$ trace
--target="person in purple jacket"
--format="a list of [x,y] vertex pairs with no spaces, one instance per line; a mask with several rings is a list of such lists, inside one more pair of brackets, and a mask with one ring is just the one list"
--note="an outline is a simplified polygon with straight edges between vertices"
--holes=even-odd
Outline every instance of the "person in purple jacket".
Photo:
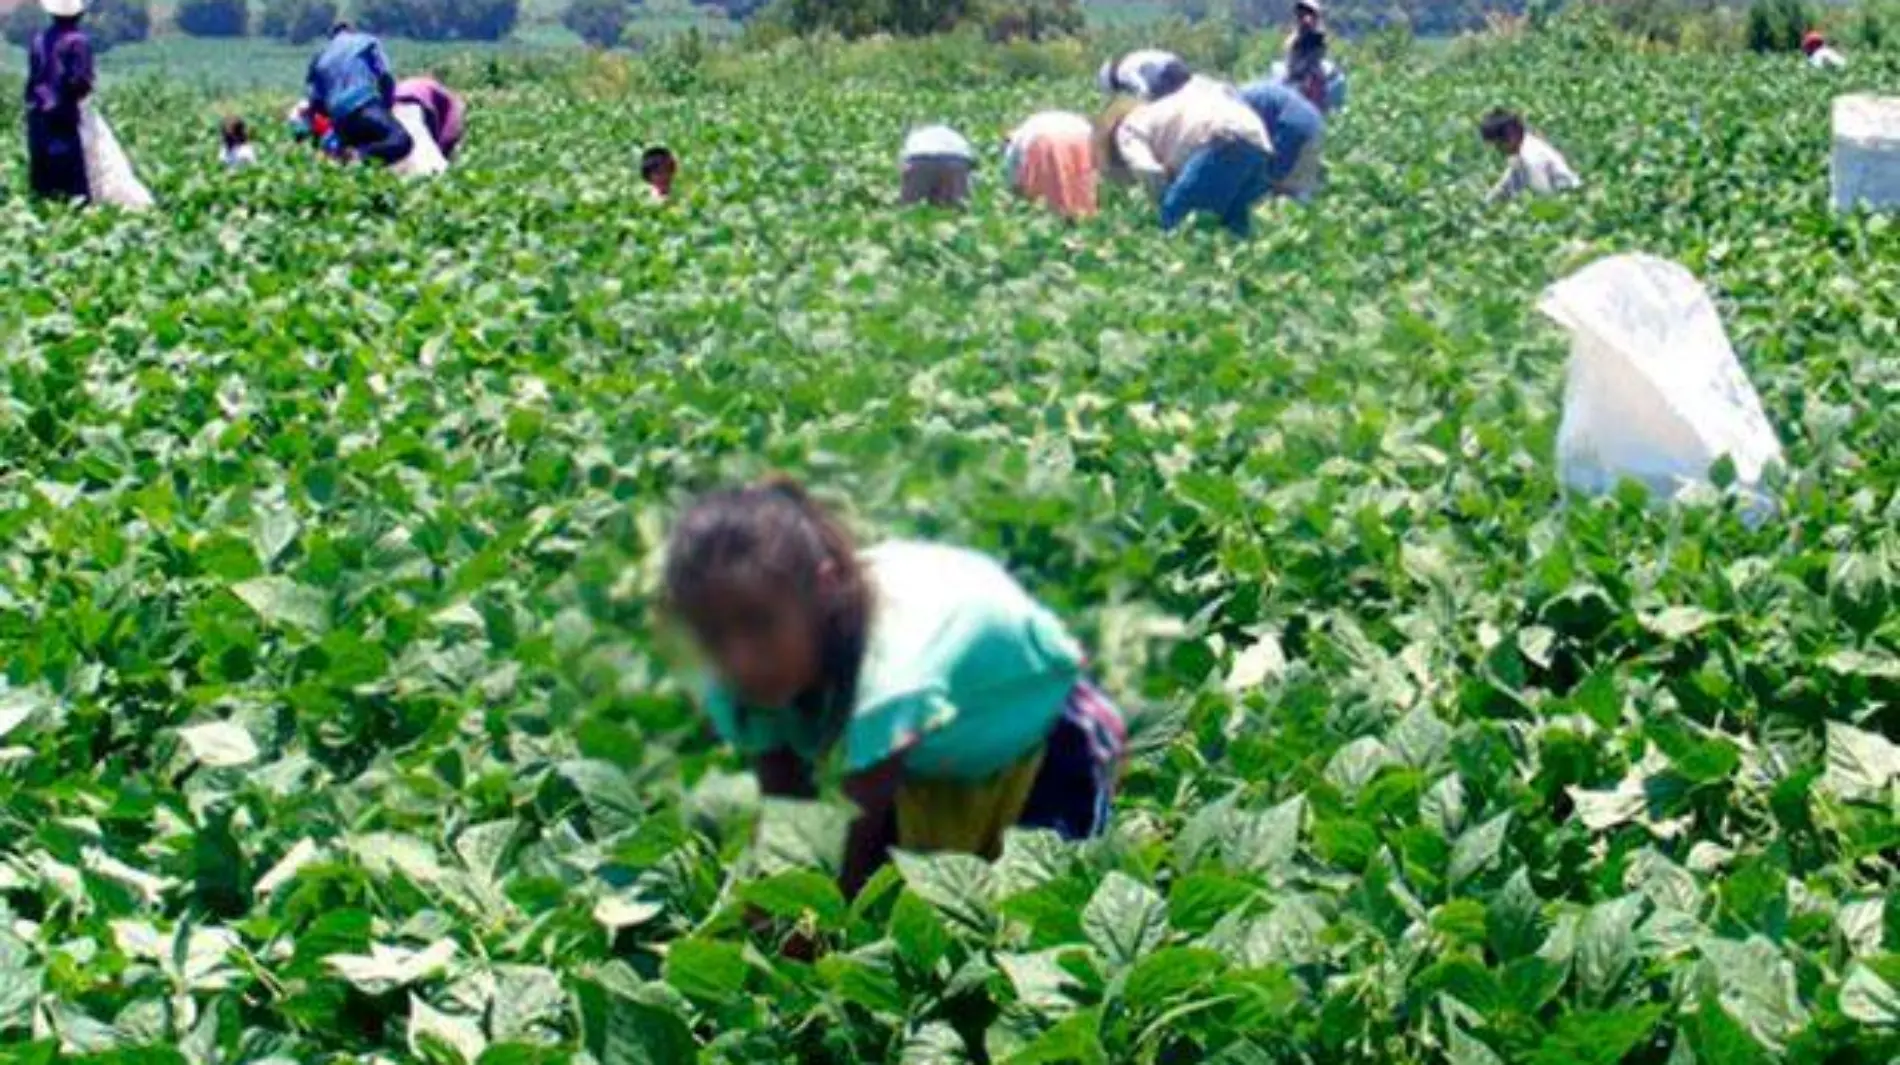
[[79,23],[84,15],[84,0],[41,0],[41,6],[52,18],[51,24],[34,37],[29,47],[29,72],[24,95],[31,189],[46,198],[87,200],[91,197],[80,130],[81,105],[93,89],[95,73],[92,45]]
[[466,104],[461,97],[447,88],[436,78],[427,75],[402,79],[395,84],[394,100],[397,105],[412,104],[422,109],[425,124],[445,158],[452,160],[461,141],[465,127]]

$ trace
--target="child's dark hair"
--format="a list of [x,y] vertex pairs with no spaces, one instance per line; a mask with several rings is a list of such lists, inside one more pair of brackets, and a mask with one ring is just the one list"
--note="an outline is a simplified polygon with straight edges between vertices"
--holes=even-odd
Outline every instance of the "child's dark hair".
[[233,116],[225,118],[221,125],[222,141],[227,148],[240,146],[249,142],[248,126],[242,118]]
[[1505,109],[1494,109],[1481,119],[1480,128],[1481,137],[1486,143],[1495,144],[1507,143],[1512,137],[1522,132],[1524,127],[1522,117],[1516,113]]
[[699,497],[678,521],[670,535],[665,570],[665,599],[670,613],[688,620],[701,611],[717,583],[740,582],[771,588],[783,588],[805,599],[821,625],[828,675],[836,669],[853,670],[869,615],[870,588],[849,532],[792,478],[774,477],[750,486],[718,490]]
[[640,163],[640,171],[643,179],[653,179],[666,165],[677,165],[677,161],[671,150],[663,146],[652,146],[643,152]]

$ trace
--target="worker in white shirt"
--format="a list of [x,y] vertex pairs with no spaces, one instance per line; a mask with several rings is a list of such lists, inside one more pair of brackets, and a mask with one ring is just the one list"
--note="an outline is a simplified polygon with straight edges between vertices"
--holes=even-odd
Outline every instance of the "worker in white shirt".
[[1817,31],[1811,31],[1803,37],[1802,49],[1810,66],[1816,69],[1826,70],[1843,69],[1848,65],[1844,55],[1829,45],[1823,35]]
[[1158,50],[1139,50],[1108,60],[1099,71],[1098,80],[1102,92],[1107,95],[1132,95],[1144,101],[1154,101],[1176,92],[1190,80],[1191,70],[1177,54]]
[[968,140],[951,128],[940,124],[911,130],[904,143],[900,158],[901,176],[900,203],[906,205],[925,203],[940,207],[961,207],[969,197],[971,173],[975,162],[975,153]]
[[1481,121],[1480,130],[1483,140],[1510,160],[1505,173],[1489,195],[1488,202],[1499,203],[1525,193],[1545,195],[1568,191],[1581,186],[1581,181],[1560,153],[1544,139],[1528,131],[1521,116],[1507,110],[1494,110]]
[[1194,212],[1215,215],[1236,237],[1250,234],[1252,209],[1271,190],[1271,141],[1262,120],[1230,86],[1197,76],[1168,97],[1121,112],[1111,110],[1104,123],[1105,152],[1112,169],[1136,178],[1159,199],[1161,228],[1172,231]]

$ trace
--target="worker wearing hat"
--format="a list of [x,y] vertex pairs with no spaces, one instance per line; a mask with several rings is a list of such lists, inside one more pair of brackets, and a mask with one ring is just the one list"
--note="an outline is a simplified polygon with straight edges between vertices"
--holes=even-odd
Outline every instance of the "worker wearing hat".
[[1323,9],[1319,0],[1297,0],[1295,7],[1295,25],[1285,42],[1285,56],[1275,67],[1271,77],[1295,88],[1323,113],[1343,107],[1345,94],[1345,77],[1328,56],[1328,35],[1323,23]]
[[80,130],[82,104],[92,91],[95,73],[92,44],[80,24],[85,12],[84,0],[41,0],[42,9],[52,18],[51,24],[34,36],[29,46],[29,70],[25,93],[30,185],[37,196],[82,201],[91,197]]
[[900,154],[900,203],[907,205],[925,203],[940,207],[960,207],[968,200],[970,189],[970,180],[976,157],[970,142],[952,128],[942,125],[929,125],[912,130],[907,136]]
[[1105,95],[1130,95],[1146,102],[1157,100],[1176,92],[1190,80],[1191,72],[1185,61],[1173,53],[1159,50],[1147,49],[1128,53],[1106,60],[1098,75],[1098,84]]
[[1802,49],[1811,67],[1822,70],[1841,69],[1846,67],[1847,63],[1844,55],[1829,45],[1823,35],[1817,31],[1809,31],[1802,39]]

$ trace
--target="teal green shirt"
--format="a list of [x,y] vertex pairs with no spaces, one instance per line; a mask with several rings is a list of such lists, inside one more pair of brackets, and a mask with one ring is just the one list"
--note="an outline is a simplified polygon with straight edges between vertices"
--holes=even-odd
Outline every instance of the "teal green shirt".
[[[906,770],[926,779],[980,780],[1009,767],[1033,750],[1051,732],[1083,667],[1082,650],[1060,621],[1025,592],[994,560],[963,549],[915,542],[890,542],[863,553],[873,597],[871,622],[851,713],[842,736],[844,771],[858,773],[902,753]],[[825,754],[818,722],[788,709],[740,707],[729,693],[714,685],[706,696],[707,709],[717,731],[745,755],[788,748],[814,762]]]

